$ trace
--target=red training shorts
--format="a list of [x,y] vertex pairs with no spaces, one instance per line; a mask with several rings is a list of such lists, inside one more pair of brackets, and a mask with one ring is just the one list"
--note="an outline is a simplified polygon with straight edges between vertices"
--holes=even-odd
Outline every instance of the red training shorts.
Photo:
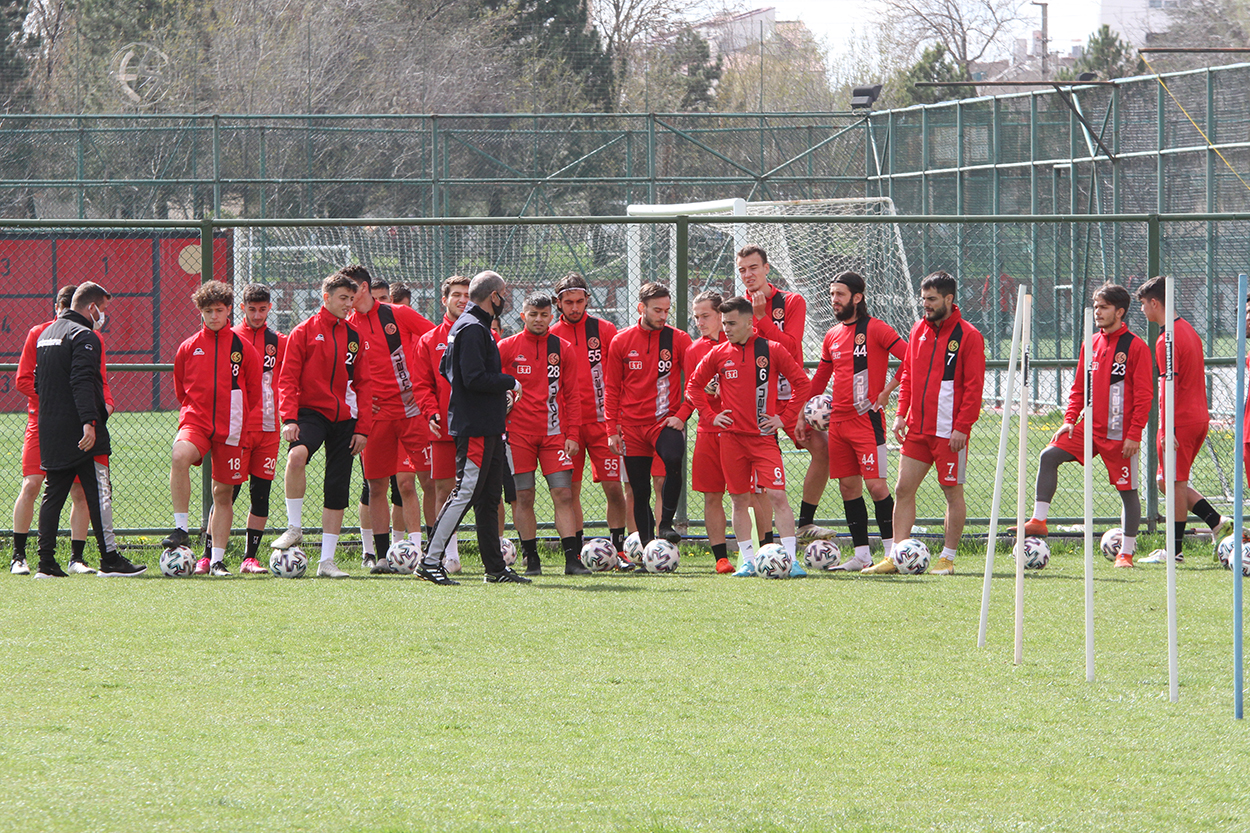
[[454,479],[456,475],[456,445],[454,440],[435,440],[430,443],[431,463],[431,477],[436,480]]
[[756,484],[766,489],[785,489],[785,474],[779,446],[774,436],[764,436],[727,432],[723,432],[720,439],[720,458],[727,488],[731,495],[752,493]]
[[243,444],[245,448],[245,460],[244,469],[252,476],[271,481],[275,479],[277,461],[280,448],[281,436],[279,431],[269,432],[254,430],[246,432]]
[[180,427],[175,438],[175,442],[188,442],[195,446],[201,457],[193,464],[197,466],[201,465],[204,455],[210,455],[212,480],[223,484],[236,485],[243,483],[247,476],[247,467],[245,461],[247,450],[243,442],[236,446],[231,446],[221,442],[209,440],[193,428]]
[[830,424],[828,433],[829,461],[829,474],[831,478],[861,476],[866,479],[880,479],[888,477],[888,459],[883,413],[878,410],[873,410],[850,419]]
[[[1123,457],[1123,440],[1113,441],[1095,436],[1093,440],[1093,449],[1095,456],[1101,457],[1108,473],[1109,483],[1119,491],[1136,491],[1138,487],[1138,460],[1136,456],[1130,459]],[[1050,444],[1071,455],[1084,465],[1084,440],[1080,432],[1084,429],[1078,425],[1076,430],[1061,437],[1059,441]]]
[[721,459],[721,447],[722,431],[697,431],[692,458],[691,489],[698,492],[718,494],[725,492],[727,486]]
[[[1206,438],[1208,430],[1207,424],[1176,426],[1175,433],[1176,481],[1181,482],[1190,480],[1192,466]],[[1164,429],[1160,427],[1156,439],[1156,446],[1158,458],[1157,479],[1162,480],[1164,476]]]
[[536,471],[540,463],[544,475],[573,469],[572,459],[564,452],[564,435],[546,436],[519,435],[514,432],[508,432],[508,442],[512,457],[512,474],[521,474]]
[[904,441],[901,452],[903,456],[928,464],[934,465],[938,472],[939,483],[943,486],[961,485],[965,482],[967,454],[967,445],[957,453],[951,450],[949,444],[949,438],[909,433]]
[[413,456],[419,459],[427,442],[428,430],[417,419],[401,418],[395,419],[374,420],[362,457],[364,475],[367,480],[375,480],[389,478],[399,472],[415,472],[412,461]]
[[579,448],[572,461],[574,481],[579,483],[582,479],[586,460],[589,456],[592,470],[593,482],[620,482],[622,475],[621,457],[611,453],[608,444],[605,423],[586,423],[574,428],[569,436],[578,442]]
[[37,417],[28,414],[28,418],[24,434],[21,460],[22,476],[25,477],[44,474],[41,465],[41,453],[39,438]]

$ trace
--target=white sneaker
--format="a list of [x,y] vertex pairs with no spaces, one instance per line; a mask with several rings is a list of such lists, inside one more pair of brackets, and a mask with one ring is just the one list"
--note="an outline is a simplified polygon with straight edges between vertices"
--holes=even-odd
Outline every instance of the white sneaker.
[[303,539],[302,529],[295,527],[288,527],[285,531],[271,542],[271,548],[281,550],[288,549],[302,543]]
[[339,568],[333,559],[318,562],[317,577],[334,578],[349,578],[348,574]]
[[[1156,549],[1150,553],[1147,557],[1137,560],[1138,564],[1167,564],[1167,553],[1165,549]],[[1184,559],[1183,554],[1178,554],[1175,559],[1177,564],[1184,563]]]
[[68,565],[67,573],[76,574],[95,574],[96,570],[92,568],[83,561],[71,560]]
[[24,559],[13,559],[10,572],[15,575],[29,575],[30,571],[29,567]]
[[808,541],[818,539],[829,540],[834,537],[835,531],[830,529],[818,526],[814,524],[807,524],[797,529],[796,534],[798,539]]
[[865,554],[863,555],[854,555],[849,559],[830,569],[832,571],[838,571],[857,572],[874,564],[871,555]]

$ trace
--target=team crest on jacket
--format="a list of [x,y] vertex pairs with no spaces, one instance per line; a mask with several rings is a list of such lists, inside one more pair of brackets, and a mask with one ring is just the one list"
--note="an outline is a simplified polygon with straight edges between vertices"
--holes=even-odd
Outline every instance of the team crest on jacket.
[[768,359],[762,355],[756,359],[757,367],[763,368],[768,366]]
[[587,340],[587,347],[590,349],[594,349],[600,347],[600,341],[598,337],[592,337]]
[[242,354],[238,351],[233,351],[230,356],[230,361],[234,363],[241,362],[242,358]]
[[270,356],[275,356],[277,351],[276,346],[271,344],[266,346],[266,354]]
[[349,342],[347,347],[349,352],[354,353],[358,351],[359,347],[358,343],[354,341]]
[[1116,363],[1121,363],[1125,362],[1127,357],[1125,352],[1117,352],[1114,359]]
[[948,351],[953,352],[957,350],[959,346],[959,342],[952,339],[948,344]]
[[772,311],[772,315],[775,319],[779,320],[783,319],[785,314],[783,308],[777,308]]
[[659,354],[661,360],[665,360],[666,361],[671,359],[671,351],[667,349],[662,349]]
[[549,365],[558,364],[560,363],[560,354],[552,352],[548,354],[547,361]]
[[397,331],[397,326],[393,323],[389,323],[385,325],[384,330],[388,335],[394,335]]
[[861,345],[866,343],[866,334],[862,333],[858,333],[855,339],[855,343]]

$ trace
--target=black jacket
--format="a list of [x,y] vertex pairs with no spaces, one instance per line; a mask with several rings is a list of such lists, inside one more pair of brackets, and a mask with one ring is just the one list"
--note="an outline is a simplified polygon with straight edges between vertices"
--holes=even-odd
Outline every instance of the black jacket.
[[[42,468],[48,471],[71,468],[91,457],[111,454],[102,376],[100,369],[101,341],[93,331],[91,321],[77,311],[67,310],[42,332],[37,342],[35,384],[39,400],[38,419]],[[78,448],[84,425],[94,422],[96,434],[95,446],[84,452]]]
[[475,303],[469,303],[448,333],[447,347],[440,364],[440,372],[451,384],[448,420],[451,436],[484,436],[503,435],[506,423],[506,392],[516,386],[515,378],[502,372],[500,353],[490,330],[491,317]]

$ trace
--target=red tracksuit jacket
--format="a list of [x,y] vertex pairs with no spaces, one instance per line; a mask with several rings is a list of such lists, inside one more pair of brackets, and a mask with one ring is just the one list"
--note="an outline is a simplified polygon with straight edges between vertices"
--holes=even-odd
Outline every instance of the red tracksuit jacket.
[[616,434],[620,425],[654,425],[674,415],[685,421],[693,411],[693,405],[685,401],[681,379],[684,357],[692,343],[689,334],[667,325],[659,330],[647,330],[639,324],[619,332],[611,343],[606,364],[605,415],[608,435]]
[[[807,398],[810,384],[801,364],[793,358],[783,345],[752,335],[745,344],[738,345],[726,340],[713,347],[699,363],[686,385],[686,395],[702,413],[709,407],[704,389],[713,376],[719,375],[720,398],[724,408],[730,409],[733,425],[722,430],[727,433],[773,436],[761,428],[762,421],[770,415],[779,416],[786,425],[792,424]],[[789,382],[794,395],[789,400],[780,400],[778,388],[782,376]]]
[[580,416],[581,424],[604,422],[606,378],[604,362],[609,353],[611,343],[617,333],[617,329],[611,322],[589,315],[585,315],[575,324],[568,323],[562,318],[553,323],[549,331],[570,344],[570,363],[575,364],[580,391]]
[[577,365],[570,355],[575,352],[567,342],[550,332],[541,336],[534,336],[527,329],[498,343],[503,372],[516,378],[522,384],[522,395],[507,417],[508,433],[528,437],[562,436],[581,423],[581,400]]
[[176,396],[180,404],[179,425],[196,429],[209,440],[232,446],[239,446],[252,410],[259,404],[262,368],[259,355],[245,339],[228,326],[214,332],[202,326],[197,333],[184,341],[177,350],[174,363],[174,383]]
[[[35,369],[38,337],[44,330],[53,323],[54,319],[34,326],[28,331],[19,360],[15,383],[16,390],[27,397],[27,408],[28,418],[38,423],[38,397],[35,387]],[[105,401],[111,411],[114,406],[105,365],[104,344],[101,336],[101,346],[100,369],[103,380],[103,389]]]
[[[1144,340],[1130,332],[1125,324],[1109,335],[1100,331],[1093,336],[1093,433],[1095,437],[1116,441],[1131,439],[1140,441],[1148,420],[1152,395],[1152,358]],[[1084,406],[1085,378],[1080,369],[1084,361],[1085,350],[1082,343],[1075,380],[1071,390],[1064,421],[1069,424],[1076,424]]]
[[[1206,391],[1204,351],[1201,339],[1191,324],[1179,316],[1175,321],[1174,332],[1174,379],[1175,427],[1206,426],[1210,420]],[[1155,356],[1159,374],[1158,399],[1160,411],[1159,430],[1161,436],[1164,429],[1163,413],[1165,394],[1164,378],[1166,345],[1162,330],[1155,344]]]
[[355,433],[367,436],[372,426],[372,411],[370,406],[372,391],[368,362],[358,359],[363,348],[360,333],[344,320],[338,319],[323,307],[313,316],[296,326],[289,336],[279,386],[280,411],[284,423],[296,421],[300,409],[310,409],[335,422],[356,419]]
[[827,332],[822,343],[820,362],[811,381],[810,396],[821,395],[832,377],[834,383],[831,390],[832,404],[831,422],[841,422],[877,409],[876,402],[885,386],[890,355],[903,360],[906,353],[906,344],[888,324],[876,318],[866,317],[849,324],[838,323]]
[[914,434],[949,438],[954,430],[967,434],[978,419],[982,408],[982,391],[986,366],[983,336],[963,318],[956,304],[952,312],[937,330],[923,318],[912,327],[904,359],[897,414],[906,418],[908,430]]
[[[719,394],[707,394],[705,389],[701,402],[693,400],[698,414],[697,432],[707,432],[720,433],[723,429],[714,425],[712,420],[725,408]],[[685,379],[690,379],[700,361],[715,347],[726,342],[722,332],[716,341],[702,336],[692,344],[691,348],[686,352],[684,367]],[[719,375],[712,377],[716,384],[716,389],[719,390]]]
[[287,337],[268,326],[258,329],[252,328],[244,321],[232,329],[254,348],[260,357],[262,368],[259,404],[251,410],[245,429],[249,431],[276,432],[280,430],[278,395],[278,382],[286,349]]
[[364,340],[364,359],[369,365],[373,394],[372,407],[376,408],[374,419],[394,420],[419,416],[422,412],[414,389],[413,374],[413,362],[409,360],[416,342],[423,334],[434,329],[433,323],[409,307],[375,302],[371,309],[363,314],[354,309],[347,317],[348,323],[360,332]]
[[[781,344],[798,363],[803,363],[803,338],[805,329],[806,309],[806,300],[801,294],[780,290],[769,282],[767,293],[768,315],[753,319],[756,334],[766,339]],[[787,381],[782,380],[780,390],[780,399],[789,399],[792,395]]]

